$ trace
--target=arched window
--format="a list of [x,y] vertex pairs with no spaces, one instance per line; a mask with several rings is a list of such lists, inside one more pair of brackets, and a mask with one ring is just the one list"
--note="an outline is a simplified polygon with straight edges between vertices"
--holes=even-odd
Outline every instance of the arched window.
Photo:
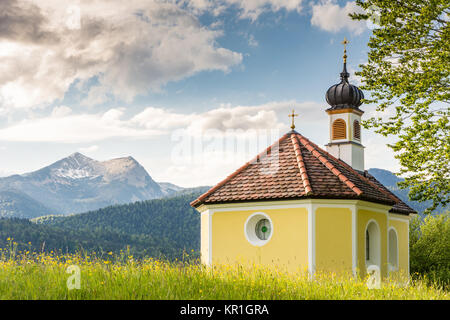
[[388,255],[389,253],[388,262],[391,270],[397,270],[398,266],[398,239],[396,230],[394,228],[390,228],[389,231],[388,242],[389,240],[389,248]]
[[332,125],[332,139],[335,140],[342,139],[346,139],[346,124],[344,120],[342,119],[338,119],[334,121]]
[[358,120],[355,120],[353,124],[354,130],[354,138],[358,140],[362,139],[361,138],[361,135],[360,124]]
[[367,266],[372,265],[376,265],[380,268],[381,257],[380,230],[375,220],[371,220],[368,224],[365,231],[365,242],[366,256],[365,258]]

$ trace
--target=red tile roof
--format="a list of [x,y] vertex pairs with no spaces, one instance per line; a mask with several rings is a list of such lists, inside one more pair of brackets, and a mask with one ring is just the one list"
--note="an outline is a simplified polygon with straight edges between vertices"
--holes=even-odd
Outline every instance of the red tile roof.
[[313,143],[297,132],[291,131],[283,136],[275,143],[239,169],[190,204],[195,207],[204,204],[266,200],[279,200],[312,198],[323,199],[359,199],[393,206],[391,212],[406,214],[415,212],[374,178],[366,172],[362,173],[355,170],[343,161],[336,158]]

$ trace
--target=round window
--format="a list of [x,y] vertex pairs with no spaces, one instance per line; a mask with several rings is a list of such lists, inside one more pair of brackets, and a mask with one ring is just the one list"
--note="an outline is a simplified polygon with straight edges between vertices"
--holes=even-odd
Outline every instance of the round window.
[[247,239],[251,244],[257,246],[261,246],[267,243],[270,239],[273,233],[273,225],[271,220],[268,215],[261,212],[257,212],[250,216],[247,220],[244,227],[244,232]]

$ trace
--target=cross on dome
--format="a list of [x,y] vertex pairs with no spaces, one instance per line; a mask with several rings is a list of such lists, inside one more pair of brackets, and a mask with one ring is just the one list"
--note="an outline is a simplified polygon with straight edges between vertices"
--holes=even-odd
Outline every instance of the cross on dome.
[[347,45],[349,42],[346,37],[344,37],[344,41],[343,41],[340,43],[344,45],[344,57],[343,55],[344,63],[348,62],[347,61],[347,57],[346,53],[347,53],[346,49]]

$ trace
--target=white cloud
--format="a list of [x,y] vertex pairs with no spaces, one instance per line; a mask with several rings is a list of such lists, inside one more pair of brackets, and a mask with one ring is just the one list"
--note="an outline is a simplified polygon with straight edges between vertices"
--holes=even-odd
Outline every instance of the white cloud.
[[302,4],[303,0],[225,0],[228,4],[235,5],[242,10],[241,18],[248,18],[254,21],[263,13],[269,11],[275,12],[279,11],[283,9],[289,11],[295,11],[300,12],[302,8]]
[[[147,108],[143,111],[135,116],[129,121],[135,124],[149,129],[151,128],[161,130],[174,130],[182,128],[186,128],[190,134],[197,134],[209,130],[218,130],[222,132],[229,130],[268,129],[266,130],[286,128],[288,120],[287,114],[294,108],[305,118],[315,119],[313,115],[323,111],[320,104],[313,102],[298,102],[294,100],[288,101],[277,101],[255,106],[239,106],[223,105],[218,108],[201,113],[183,114],[169,111],[165,109],[155,108]],[[279,119],[278,115],[282,115],[286,118]]]
[[224,12],[228,8],[233,7],[238,9],[240,12],[239,18],[243,19],[250,19],[253,21],[257,20],[260,15],[265,12],[277,12],[281,10],[301,12],[303,0],[185,0],[184,3],[196,13],[208,11],[215,15],[219,15]]
[[394,158],[394,154],[392,150],[386,145],[390,143],[392,144],[395,140],[394,138],[386,138],[371,132],[366,132],[366,138],[364,142],[365,147],[365,168],[380,168],[388,170],[392,172],[398,172],[400,168],[398,161]]
[[64,117],[72,113],[72,109],[70,107],[64,106],[56,106],[58,107],[53,108],[52,112],[52,116],[56,118],[63,117]]
[[222,35],[221,30],[212,30],[202,26],[190,10],[183,8],[171,1],[140,1],[136,0],[120,1],[99,0],[95,1],[57,0],[40,1],[28,0],[2,0],[0,5],[0,97],[2,107],[14,108],[35,107],[63,98],[64,94],[75,80],[85,81],[94,77],[98,78],[98,83],[88,94],[88,98],[84,103],[88,104],[103,103],[108,97],[105,92],[130,102],[136,95],[159,89],[168,82],[183,79],[201,71],[216,70],[228,72],[230,68],[241,63],[242,55],[217,45],[216,38]]
[[95,114],[80,114],[82,115],[71,114],[63,116],[57,116],[51,115],[47,117],[32,119],[27,119],[15,124],[0,130],[1,140],[6,141],[39,142],[81,143],[88,143],[94,141],[99,141],[115,137],[123,137],[127,138],[132,137],[136,138],[144,136],[151,136],[157,134],[156,130],[147,129],[143,130],[128,126],[127,122],[121,119],[124,109],[112,109],[105,113]]
[[86,98],[83,99],[80,103],[80,105],[91,106],[99,105],[104,103],[108,101],[109,99],[108,93],[109,91],[107,87],[99,85],[95,85],[95,86],[90,87]]
[[[149,107],[129,118],[125,117],[125,108],[114,108],[102,113],[90,114],[73,114],[68,107],[56,107],[50,115],[40,118],[26,119],[6,127],[0,130],[0,141],[45,142],[74,143],[89,143],[114,138],[127,138],[138,139],[171,134],[174,130],[185,129],[192,135],[198,135],[207,130],[218,130],[222,132],[229,130],[235,130],[262,129],[266,130],[277,129],[288,130],[288,113],[294,108],[300,114],[302,119],[298,120],[299,125],[304,119],[317,119],[318,112],[323,113],[322,105],[312,102],[301,102],[291,101],[271,102],[256,106],[234,106],[226,105],[201,113],[185,114],[161,108]],[[310,125],[313,121],[307,121]],[[280,119],[278,115],[283,115]]]
[[258,42],[253,34],[250,34],[246,32],[241,32],[240,34],[245,38],[247,42],[250,47],[255,47],[259,46],[259,42]]
[[350,13],[358,12],[362,12],[362,9],[353,2],[347,2],[344,7],[340,7],[334,0],[325,0],[312,5],[312,13],[311,24],[323,30],[335,33],[342,30],[346,30],[356,34],[361,34],[367,28],[365,22],[352,20],[349,16]]
[[249,35],[248,42],[248,44],[252,47],[256,47],[260,44],[258,42],[253,35]]
[[[35,0],[1,0],[0,5],[0,100],[0,108],[35,108],[45,106],[63,98],[69,87],[77,81],[84,84],[94,78],[97,82],[92,86],[84,89],[87,96],[80,104],[91,106],[116,98],[129,102],[137,95],[160,90],[168,82],[177,81],[203,71],[214,70],[229,72],[233,66],[239,65],[243,59],[242,54],[219,46],[215,40],[224,34],[215,23],[208,27],[202,26],[197,16],[206,11],[218,16],[228,8],[237,8],[240,12],[240,18],[248,18],[254,21],[263,13],[283,10],[300,12],[302,0],[172,0],[162,1],[158,0],[144,1],[137,0],[119,1],[100,0],[92,1],[68,0],[64,1],[56,0],[39,1]],[[251,46],[256,46],[257,42],[252,36],[248,39]]]
[[14,172],[10,171],[8,171],[0,170],[0,177],[5,177],[10,176],[14,174]]
[[96,145],[91,145],[93,146],[79,148],[78,150],[82,153],[91,153],[95,152],[99,150],[99,147]]

